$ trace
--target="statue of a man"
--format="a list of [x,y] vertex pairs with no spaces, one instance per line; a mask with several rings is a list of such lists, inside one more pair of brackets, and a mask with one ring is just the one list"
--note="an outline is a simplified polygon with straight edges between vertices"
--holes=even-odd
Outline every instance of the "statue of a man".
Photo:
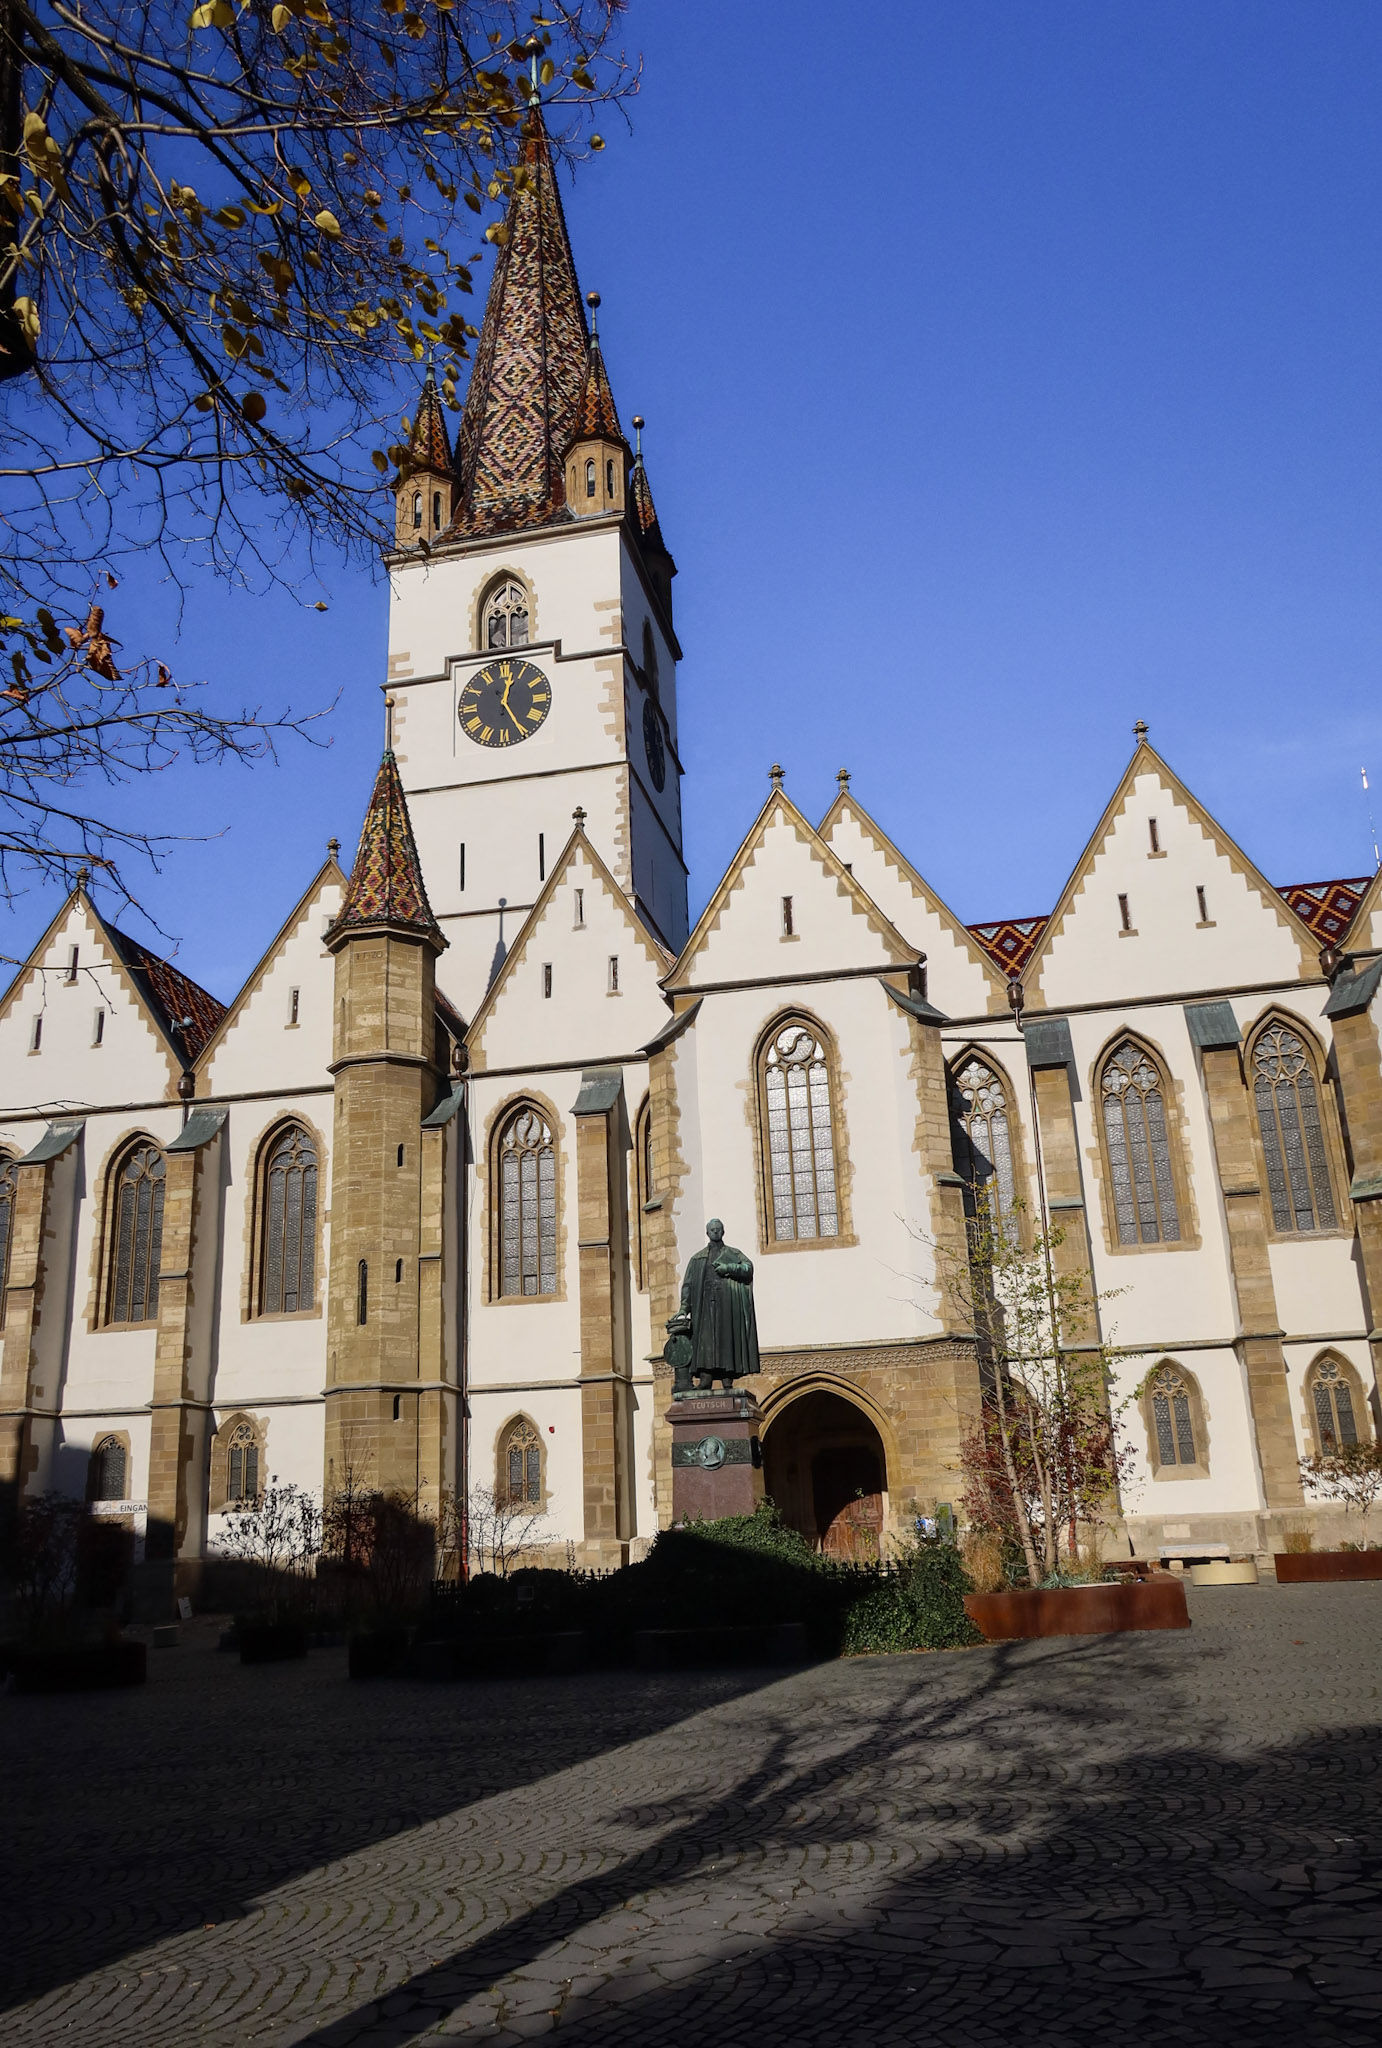
[[741,1251],[724,1243],[724,1225],[717,1217],[706,1222],[707,1246],[690,1259],[681,1293],[681,1309],[666,1323],[670,1338],[663,1354],[674,1367],[674,1398],[683,1398],[695,1391],[708,1393],[717,1379],[725,1392],[732,1392],[736,1380],[759,1372],[758,1340],[752,1287],[753,1264]]

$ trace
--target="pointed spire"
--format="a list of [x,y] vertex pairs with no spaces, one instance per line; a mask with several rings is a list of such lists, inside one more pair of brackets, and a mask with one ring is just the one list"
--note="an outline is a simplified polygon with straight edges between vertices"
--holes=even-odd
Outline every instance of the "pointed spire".
[[458,436],[456,467],[461,481],[452,532],[462,535],[497,533],[551,523],[565,513],[562,458],[572,433],[589,368],[589,342],[570,243],[541,111],[533,106],[525,119],[519,169],[525,174],[510,201]]
[[629,479],[629,500],[642,538],[665,549],[643,459],[642,446],[642,432],[645,422],[643,415],[634,415],[632,423],[636,434],[635,456]]
[[447,478],[453,474],[452,451],[441,399],[436,384],[433,365],[430,360],[409,442],[407,468],[410,472],[424,470]]
[[591,335],[588,349],[585,376],[569,441],[602,438],[626,445],[604,363],[594,315],[601,302],[599,293],[587,293],[587,302],[592,308]]
[[446,943],[429,907],[406,801],[393,751],[384,752],[361,833],[359,844],[342,908],[327,934],[327,943],[333,949],[356,931],[373,927],[411,928],[441,950]]

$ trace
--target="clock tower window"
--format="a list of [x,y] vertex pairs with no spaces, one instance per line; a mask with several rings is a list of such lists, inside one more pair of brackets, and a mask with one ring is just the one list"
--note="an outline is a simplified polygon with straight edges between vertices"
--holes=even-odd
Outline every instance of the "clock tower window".
[[528,645],[529,638],[530,602],[527,591],[518,583],[507,580],[495,586],[487,598],[483,610],[483,646],[487,651]]

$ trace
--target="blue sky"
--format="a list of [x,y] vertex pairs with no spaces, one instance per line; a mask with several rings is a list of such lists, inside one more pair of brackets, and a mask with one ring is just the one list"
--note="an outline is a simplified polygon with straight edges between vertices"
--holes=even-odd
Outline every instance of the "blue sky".
[[[1358,768],[1381,784],[1382,290],[1379,283],[1382,15],[1374,0],[916,0],[885,23],[814,0],[631,0],[627,39],[646,64],[631,135],[611,121],[608,147],[566,196],[582,285],[602,291],[601,334],[622,414],[646,413],[649,472],[676,559],[687,840],[694,916],[761,802],[774,759],[802,807],[819,816],[846,764],[858,795],[966,920],[1048,910],[1126,762],[1138,716],[1156,745],[1274,881],[1366,873],[1374,864]],[[221,837],[181,847],[143,891],[187,970],[224,997],[235,991],[335,835],[352,849],[379,746],[386,601],[379,581],[330,569],[299,592],[330,610],[201,587],[175,630],[168,593],[133,589],[181,675],[210,675],[227,694],[309,707],[341,694],[327,752],[290,744],[278,769],[172,772],[135,793],[146,820]],[[35,890],[7,917],[0,950],[23,954],[56,904]]]

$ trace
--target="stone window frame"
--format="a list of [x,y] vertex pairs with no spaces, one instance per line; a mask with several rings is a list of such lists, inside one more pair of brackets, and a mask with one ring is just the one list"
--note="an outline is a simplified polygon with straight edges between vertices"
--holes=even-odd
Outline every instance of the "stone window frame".
[[[1159,1358],[1143,1379],[1137,1397],[1145,1435],[1148,1468],[1154,1481],[1205,1480],[1210,1476],[1209,1437],[1206,1402],[1197,1375],[1180,1360],[1167,1355]],[[1197,1456],[1193,1462],[1162,1464],[1153,1407],[1154,1381],[1163,1370],[1169,1370],[1183,1382],[1188,1401],[1191,1423]]]
[[1359,1443],[1373,1442],[1374,1434],[1371,1406],[1361,1374],[1351,1360],[1335,1346],[1324,1346],[1309,1362],[1303,1375],[1302,1386],[1306,1439],[1314,1456],[1324,1455],[1326,1447],[1320,1440],[1314,1398],[1314,1383],[1316,1374],[1324,1363],[1330,1362],[1338,1367],[1350,1390]]
[[950,1105],[954,1103],[958,1073],[970,1059],[977,1060],[991,1072],[1004,1090],[1008,1106],[1009,1140],[1012,1162],[1015,1199],[1023,1204],[1016,1217],[1019,1243],[1022,1249],[1029,1250],[1034,1240],[1033,1211],[1030,1194],[1033,1183],[1029,1170],[1025,1142],[1025,1126],[1018,1105],[1018,1092],[1012,1077],[990,1047],[978,1040],[964,1044],[956,1055],[946,1060],[946,1076],[950,1113],[953,1168],[963,1178],[963,1164],[955,1155],[955,1139],[961,1127]]
[[536,641],[537,612],[535,591],[530,576],[515,568],[501,568],[486,576],[475,597],[472,625],[472,638],[475,651],[486,656],[512,652],[508,649],[489,648],[486,643],[486,613],[491,600],[501,587],[514,583],[526,592],[528,600],[528,635],[523,647],[531,647]]
[[634,1224],[634,1274],[636,1291],[648,1292],[648,1257],[649,1251],[647,1225],[650,1219],[645,1216],[645,1205],[659,1193],[652,1177],[651,1147],[652,1143],[652,1105],[650,1090],[645,1092],[634,1119],[631,1152],[632,1201]]
[[211,1437],[209,1447],[209,1475],[208,1512],[235,1512],[237,1506],[229,1499],[229,1455],[233,1436],[242,1425],[248,1427],[253,1434],[258,1454],[258,1493],[256,1498],[261,1498],[268,1483],[267,1464],[267,1418],[258,1417],[246,1411],[236,1410],[226,1416]]
[[[1351,1238],[1355,1231],[1349,1194],[1350,1178],[1346,1166],[1335,1091],[1327,1080],[1327,1055],[1316,1033],[1306,1021],[1275,1002],[1257,1018],[1242,1039],[1242,1069],[1248,1099],[1253,1148],[1259,1176],[1265,1230],[1269,1240],[1296,1244],[1339,1237]],[[1330,1195],[1335,1206],[1335,1225],[1309,1232],[1278,1229],[1274,1218],[1255,1090],[1253,1054],[1257,1041],[1274,1024],[1282,1025],[1301,1039],[1310,1063],[1319,1107]]]
[[[94,1437],[88,1453],[88,1467],[85,1496],[88,1505],[107,1508],[132,1501],[134,1497],[131,1486],[133,1456],[131,1438],[127,1429],[103,1428]],[[114,1443],[122,1450],[125,1462],[125,1491],[116,1499],[107,1500],[96,1491],[98,1454],[108,1443]]]
[[[567,1152],[565,1126],[551,1101],[536,1090],[525,1090],[501,1100],[488,1120],[484,1153],[485,1186],[480,1190],[485,1207],[486,1231],[485,1301],[487,1306],[535,1308],[565,1301],[567,1297],[565,1282],[565,1183]],[[502,1188],[499,1161],[504,1135],[511,1121],[526,1109],[541,1117],[551,1134],[554,1158],[556,1287],[552,1293],[507,1295],[502,1292]]]
[[[836,1035],[814,1012],[801,1005],[792,1005],[775,1013],[761,1028],[754,1043],[752,1105],[756,1173],[755,1182],[759,1253],[764,1256],[857,1247],[852,1218],[852,1175],[844,1110],[844,1078]],[[824,1050],[831,1106],[831,1130],[838,1229],[837,1235],[778,1239],[774,1233],[774,1205],[772,1199],[767,1087],[767,1053],[781,1032],[793,1025],[812,1032]]]
[[[1098,1191],[1099,1221],[1105,1250],[1112,1256],[1140,1257],[1173,1254],[1202,1249],[1189,1166],[1190,1152],[1183,1083],[1175,1077],[1162,1050],[1144,1034],[1122,1022],[1103,1042],[1089,1065],[1087,1076],[1088,1099],[1094,1126],[1094,1143],[1086,1152],[1094,1165]],[[1175,1241],[1122,1243],[1117,1236],[1113,1178],[1104,1119],[1101,1078],[1105,1064],[1124,1042],[1132,1043],[1155,1066],[1161,1078],[1169,1154],[1181,1234]]]
[[502,1509],[512,1506],[507,1468],[511,1437],[523,1427],[532,1432],[538,1453],[539,1467],[538,1498],[535,1502],[525,1498],[517,1504],[521,1510],[540,1515],[547,1513],[549,1504],[547,1445],[544,1434],[531,1415],[523,1410],[507,1418],[496,1432],[494,1444],[495,1505]]
[[[121,1136],[108,1156],[101,1177],[102,1194],[95,1248],[97,1263],[97,1298],[93,1329],[97,1331],[129,1332],[158,1329],[158,1313],[139,1321],[115,1321],[112,1314],[115,1292],[115,1263],[118,1252],[117,1217],[119,1180],[127,1161],[134,1152],[146,1148],[156,1150],[164,1160],[165,1172],[164,1214],[160,1224],[166,1223],[167,1145],[148,1132],[141,1130]],[[162,1226],[160,1232],[160,1267],[162,1248]]]
[[[276,1115],[260,1134],[250,1152],[251,1170],[245,1225],[245,1262],[241,1293],[241,1322],[271,1324],[320,1318],[324,1314],[327,1279],[325,1268],[325,1236],[330,1188],[327,1150],[322,1134],[307,1116],[297,1111]],[[262,1308],[262,1266],[267,1230],[267,1168],[273,1149],[285,1131],[295,1126],[306,1132],[317,1154],[317,1197],[315,1227],[313,1299],[310,1306],[293,1311],[267,1311]]]

